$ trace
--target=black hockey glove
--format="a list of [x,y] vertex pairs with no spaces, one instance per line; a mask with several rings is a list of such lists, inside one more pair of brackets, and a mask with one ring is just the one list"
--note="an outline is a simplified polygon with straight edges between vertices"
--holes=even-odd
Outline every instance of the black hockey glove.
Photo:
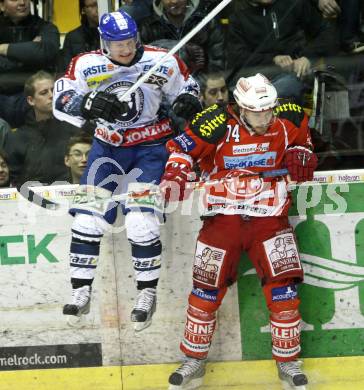
[[97,124],[95,120],[87,120],[83,125],[81,128],[82,132],[90,136],[93,136],[95,132],[97,125]]
[[128,103],[119,101],[116,95],[103,92],[99,91],[94,91],[85,95],[81,104],[81,112],[84,119],[88,120],[101,118],[109,122],[113,123],[117,120],[122,118],[120,117],[128,111]]
[[198,98],[188,93],[179,95],[173,104],[172,108],[174,112],[177,116],[181,117],[188,121],[190,121],[198,112],[202,111],[202,106]]

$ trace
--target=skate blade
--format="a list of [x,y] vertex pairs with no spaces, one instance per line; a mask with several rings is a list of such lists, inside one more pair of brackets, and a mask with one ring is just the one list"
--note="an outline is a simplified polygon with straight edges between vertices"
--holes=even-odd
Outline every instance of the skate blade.
[[68,316],[67,320],[67,324],[71,327],[79,328],[85,326],[86,324],[86,320],[85,316],[79,315],[81,316],[74,316],[70,315],[72,316]]
[[199,378],[193,379],[191,381],[184,385],[179,385],[181,386],[169,384],[169,386],[168,390],[191,390],[200,388],[203,384],[203,377]]
[[306,390],[306,387],[307,385],[298,386],[292,385],[288,382],[284,380],[281,380],[282,386],[282,390]]
[[135,322],[134,324],[134,328],[135,332],[139,332],[149,327],[152,323],[152,319],[150,319],[143,322]]

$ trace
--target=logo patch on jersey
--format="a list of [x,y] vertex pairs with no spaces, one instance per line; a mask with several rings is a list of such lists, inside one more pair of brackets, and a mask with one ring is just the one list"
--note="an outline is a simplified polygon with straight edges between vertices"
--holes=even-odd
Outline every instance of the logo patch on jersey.
[[112,75],[108,74],[103,74],[105,75],[100,75],[90,78],[87,79],[87,83],[88,87],[93,88],[97,87],[100,84],[104,81],[112,77]]
[[263,242],[264,247],[270,269],[273,276],[277,276],[285,273],[302,269],[294,237],[292,233],[286,233],[272,238]]
[[248,170],[238,170],[236,171],[232,171],[227,174],[225,178],[232,178],[235,176],[241,176],[235,180],[227,181],[224,185],[227,191],[235,197],[244,198],[248,199],[256,196],[262,192],[264,183],[263,179],[258,177],[256,178],[249,177],[243,178],[244,173],[248,174],[252,174],[252,172]]
[[112,71],[114,69],[114,65],[110,64],[99,64],[101,65],[97,65],[86,68],[83,72],[84,77],[86,78],[89,76],[95,75],[99,73],[104,73]]
[[146,258],[141,259],[137,258],[133,258],[133,266],[135,270],[140,271],[148,271],[157,269],[161,267],[161,261],[160,257],[150,259]]
[[291,285],[287,286],[274,288],[272,288],[272,300],[273,302],[278,301],[285,301],[293,299],[297,297],[298,296],[297,289],[295,285]]
[[162,86],[168,82],[169,81],[165,78],[154,74],[151,74],[148,78],[148,79],[144,81],[144,83],[156,85],[159,87],[164,87]]
[[234,157],[224,156],[224,162],[225,168],[230,169],[244,168],[257,167],[271,167],[275,165],[276,158],[277,152],[269,152],[262,154],[255,154],[242,157]]
[[[173,73],[173,69],[170,69],[169,67],[162,65],[157,69],[154,71],[157,73],[162,73],[162,74],[171,76]],[[144,65],[143,70],[143,72],[147,72],[148,70],[152,68],[152,65]]]
[[247,154],[257,152],[265,152],[269,150],[269,147],[270,143],[268,142],[266,143],[249,144],[245,145],[233,145],[233,154],[236,155]]
[[180,135],[174,138],[174,141],[181,147],[183,151],[188,152],[195,148],[196,144],[194,140],[189,136],[186,134],[180,134]]
[[226,123],[227,117],[224,109],[215,104],[196,114],[190,125],[192,132],[205,141],[211,143],[217,143],[215,142],[225,135],[226,131]]
[[217,300],[218,290],[209,290],[201,288],[193,288],[192,290],[192,294],[204,300],[212,302],[216,302]]
[[222,249],[207,245],[199,241],[197,243],[194,265],[193,266],[193,278],[194,280],[205,284],[210,286],[217,287],[218,285],[219,276],[221,271],[222,263],[226,253],[226,251]]
[[[137,121],[141,115],[144,105],[144,95],[142,90],[139,88],[129,95],[125,100],[128,104],[129,108],[128,112],[122,115],[120,120],[116,121],[118,125],[119,123],[121,127],[129,127]],[[106,88],[104,92],[109,93],[115,94],[120,97],[135,83],[128,81],[120,81],[112,84]]]

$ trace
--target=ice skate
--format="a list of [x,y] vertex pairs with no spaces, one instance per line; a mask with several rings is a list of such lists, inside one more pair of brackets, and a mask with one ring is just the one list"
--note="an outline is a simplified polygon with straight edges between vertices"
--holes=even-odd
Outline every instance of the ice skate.
[[75,316],[79,317],[84,314],[88,314],[90,312],[91,292],[91,286],[87,285],[72,290],[72,303],[64,305],[63,310],[63,314]]
[[136,302],[133,309],[131,313],[131,321],[135,323],[134,327],[135,331],[140,331],[150,326],[152,321],[152,317],[156,309],[156,304],[157,300],[156,293],[156,288],[145,288],[140,291],[136,299]]
[[300,367],[303,362],[295,360],[294,361],[284,362],[276,362],[278,371],[279,378],[282,380],[287,382],[293,389],[297,389],[304,390],[305,386],[308,382],[306,375],[303,372]]
[[169,380],[169,390],[186,389],[197,389],[202,386],[203,380],[205,373],[205,368],[206,360],[195,359],[195,358],[186,357],[185,362],[170,375]]

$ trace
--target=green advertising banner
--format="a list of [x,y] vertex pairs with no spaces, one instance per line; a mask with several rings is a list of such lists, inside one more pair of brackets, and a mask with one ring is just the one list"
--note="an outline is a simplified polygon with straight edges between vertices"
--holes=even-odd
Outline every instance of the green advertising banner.
[[[301,300],[300,310],[303,318],[302,329],[302,357],[320,357],[364,355],[364,198],[364,183],[326,184],[315,183],[309,186],[300,186],[293,191],[293,206],[291,210],[290,220],[296,231],[301,259],[305,273],[305,282],[298,287]],[[238,287],[243,360],[266,359],[271,358],[271,339],[269,325],[269,317],[260,283],[248,258],[244,256],[241,266]]]

